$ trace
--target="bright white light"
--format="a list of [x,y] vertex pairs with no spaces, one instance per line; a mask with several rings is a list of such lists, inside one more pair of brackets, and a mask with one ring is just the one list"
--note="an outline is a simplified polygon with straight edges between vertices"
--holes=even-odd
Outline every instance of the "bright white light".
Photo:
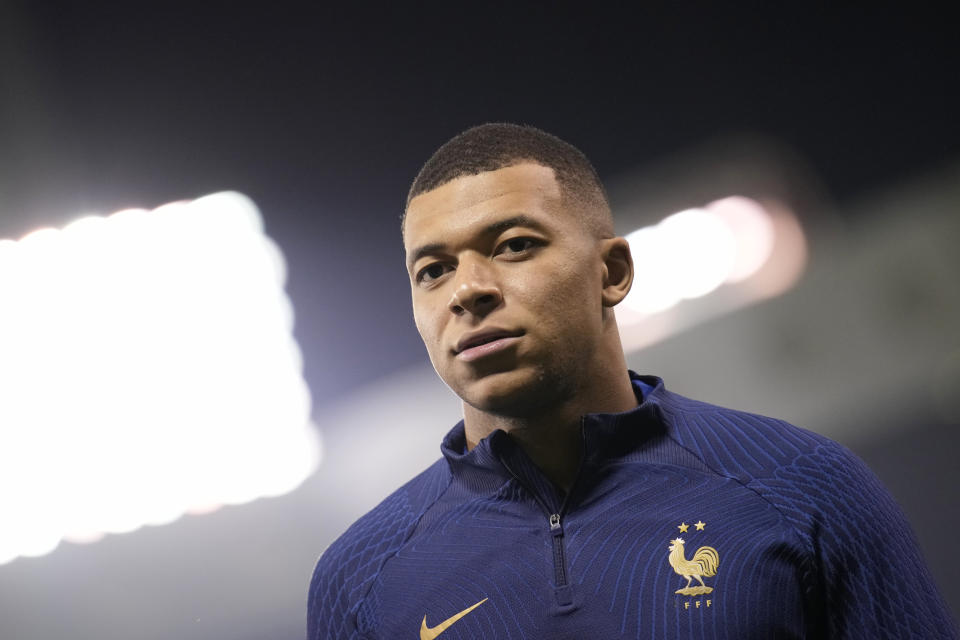
[[616,311],[623,346],[627,352],[646,347],[693,326],[761,300],[782,294],[795,284],[803,273],[807,259],[805,235],[796,216],[781,203],[770,199],[761,203],[744,197],[734,196],[708,203],[704,208],[686,210],[669,216],[656,225],[640,229],[626,236],[632,251],[636,267],[632,290]]
[[652,313],[667,309],[683,299],[691,299],[705,295],[718,287],[727,279],[734,265],[736,242],[730,229],[719,217],[704,209],[689,209],[669,216],[655,226],[641,229],[626,236],[637,264],[649,265],[650,271],[641,271],[631,293],[623,302],[627,307],[643,313]]
[[767,262],[773,250],[775,238],[774,226],[770,216],[762,205],[751,199],[738,196],[733,196],[712,202],[705,208],[725,223],[732,232],[732,236],[735,242],[735,261],[726,280],[728,282],[739,282],[753,275]]
[[725,284],[745,281],[762,269],[770,260],[775,242],[775,227],[769,212],[755,200],[734,196],[715,201],[703,208],[689,209],[670,215],[654,226],[642,228],[626,236],[638,268],[633,288],[623,304],[627,311],[647,315],[664,311],[684,300],[705,296]]
[[664,276],[672,266],[671,248],[665,245],[657,227],[645,227],[626,236],[636,265],[649,265],[654,272],[638,271],[631,291],[622,304],[627,307],[646,313],[654,313],[671,307],[679,301],[680,294],[673,285],[673,280]]
[[251,201],[238,193],[219,193],[190,202],[167,205],[153,211],[129,210],[106,217],[84,217],[59,230],[37,230],[17,242],[0,240],[0,562],[49,552],[63,539],[92,542],[104,534],[131,531],[143,525],[168,523],[187,512],[200,512],[292,491],[317,467],[320,451],[315,429],[309,424],[310,396],[302,375],[301,355],[292,337],[293,309],[283,290],[285,267],[280,251],[263,233],[261,217]]
[[671,249],[672,260],[670,273],[666,274],[673,283],[681,298],[690,299],[705,295],[720,286],[726,279],[733,265],[735,246],[733,235],[724,222],[709,212],[701,209],[690,209],[669,216],[657,226],[665,245]]

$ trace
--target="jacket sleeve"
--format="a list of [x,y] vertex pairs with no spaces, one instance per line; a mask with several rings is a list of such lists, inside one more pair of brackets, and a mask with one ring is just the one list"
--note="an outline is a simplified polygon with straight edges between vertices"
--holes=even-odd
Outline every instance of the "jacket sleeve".
[[398,490],[370,512],[359,519],[322,554],[317,563],[311,580],[308,597],[308,640],[344,640],[362,637],[359,619],[362,605],[384,564],[396,551],[406,536],[410,523],[402,515],[409,512],[405,491]]
[[[399,489],[357,521],[324,552],[317,562],[310,585],[308,596],[307,640],[342,640],[360,638],[372,633],[375,622],[364,616],[364,603],[386,563],[400,548],[409,535],[429,500],[411,501],[411,487],[416,488],[423,484],[424,473],[417,478]],[[414,496],[423,495],[433,498],[434,492],[414,491]]]
[[352,603],[348,587],[349,577],[343,562],[343,550],[339,540],[325,551],[316,564],[310,584],[308,596],[307,631],[308,640],[344,639],[357,637],[356,620],[356,609],[360,602]]
[[827,441],[780,473],[795,476],[788,484],[795,486],[795,495],[790,497],[802,536],[806,538],[811,560],[808,569],[809,613],[824,637],[843,639],[904,638],[954,639],[958,637],[957,628],[929,572],[913,533],[903,513],[892,497],[866,465],[842,446]]

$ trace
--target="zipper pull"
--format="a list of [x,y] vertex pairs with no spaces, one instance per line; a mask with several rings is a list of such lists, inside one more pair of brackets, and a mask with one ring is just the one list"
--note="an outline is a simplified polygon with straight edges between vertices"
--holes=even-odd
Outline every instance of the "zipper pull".
[[557,513],[550,515],[549,521],[550,527],[551,532],[558,533],[562,534],[561,526],[561,522],[560,515]]

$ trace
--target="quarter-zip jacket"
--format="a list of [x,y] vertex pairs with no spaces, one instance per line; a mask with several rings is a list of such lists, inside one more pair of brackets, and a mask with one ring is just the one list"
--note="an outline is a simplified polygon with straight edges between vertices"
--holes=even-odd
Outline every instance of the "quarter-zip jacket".
[[447,434],[440,448],[444,457],[398,490],[349,528],[319,559],[309,590],[308,639],[520,639],[694,638],[703,639],[798,638],[956,638],[955,626],[926,569],[905,517],[876,478],[853,454],[830,440],[780,421],[697,402],[667,391],[660,379],[630,373],[640,406],[622,414],[590,414],[582,418],[583,455],[577,478],[568,495],[558,490],[504,431],[496,431],[468,451],[462,421]]

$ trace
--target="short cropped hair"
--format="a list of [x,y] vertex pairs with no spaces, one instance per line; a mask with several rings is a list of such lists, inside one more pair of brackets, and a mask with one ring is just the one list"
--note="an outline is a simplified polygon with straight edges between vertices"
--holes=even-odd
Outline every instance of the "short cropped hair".
[[555,136],[532,126],[507,123],[487,123],[467,129],[444,144],[429,158],[413,181],[406,200],[406,209],[416,196],[437,188],[457,178],[500,169],[526,162],[533,162],[553,169],[564,201],[575,206],[589,229],[601,237],[612,237],[613,223],[607,194],[592,164],[579,149]]

